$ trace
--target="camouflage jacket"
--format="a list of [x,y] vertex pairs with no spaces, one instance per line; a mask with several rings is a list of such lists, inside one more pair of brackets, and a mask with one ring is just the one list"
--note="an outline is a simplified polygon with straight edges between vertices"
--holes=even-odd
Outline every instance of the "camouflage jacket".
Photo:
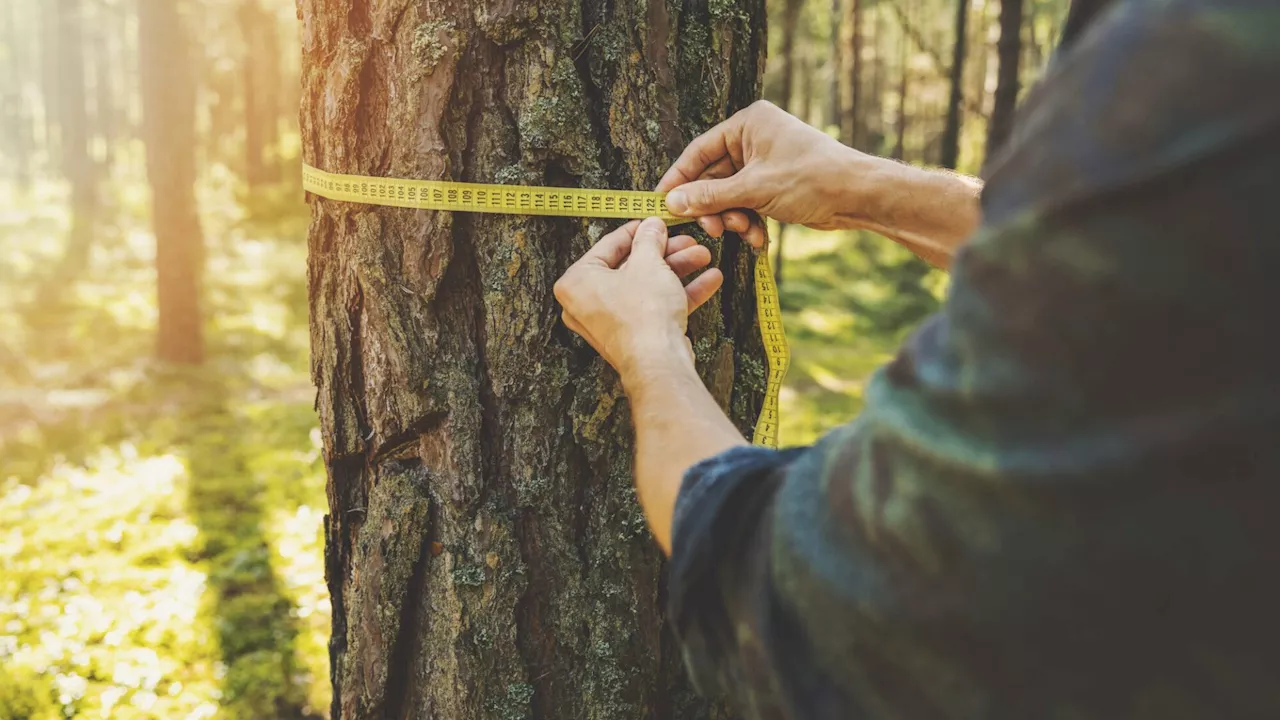
[[746,718],[843,719],[1280,718],[1280,208],[1280,3],[1275,0],[1117,0],[1078,31],[1020,110],[1013,139],[987,166],[983,225],[954,261],[948,301],[869,382],[863,414],[811,447],[780,452],[743,447],[689,470],[677,504],[668,602],[670,620],[696,682],[704,692],[729,694]]

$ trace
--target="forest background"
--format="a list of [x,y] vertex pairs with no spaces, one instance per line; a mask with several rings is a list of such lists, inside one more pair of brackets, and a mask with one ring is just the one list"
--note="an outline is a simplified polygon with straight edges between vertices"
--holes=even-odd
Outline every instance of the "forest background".
[[[285,0],[5,0],[0,3],[0,719],[325,717],[329,707],[329,597],[324,581],[322,519],[328,506],[308,357],[306,243],[308,213],[300,187],[299,46],[294,4]],[[1065,17],[1067,0],[771,0],[764,96],[860,150],[973,174],[1008,133],[1016,100],[1044,69]],[[946,277],[876,235],[773,228],[775,259],[793,362],[782,397],[782,443],[805,444],[859,412],[863,381],[945,294]]]

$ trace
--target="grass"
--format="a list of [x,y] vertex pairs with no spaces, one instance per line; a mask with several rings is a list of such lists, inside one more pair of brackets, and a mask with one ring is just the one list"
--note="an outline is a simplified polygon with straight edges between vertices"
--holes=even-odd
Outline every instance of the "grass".
[[319,718],[328,704],[327,640],[329,607],[323,572],[321,522],[327,502],[306,357],[304,209],[285,189],[242,204],[229,180],[214,173],[201,188],[209,255],[206,295],[210,362],[198,371],[179,371],[149,362],[154,322],[152,239],[146,229],[145,194],[128,185],[113,201],[110,221],[99,224],[91,272],[77,282],[40,296],[67,224],[58,187],[44,186],[0,195],[0,260],[6,272],[0,296],[0,402],[0,567],[0,719],[19,720],[53,718]]
[[[781,395],[780,442],[781,446],[810,445],[829,430],[852,419],[862,409],[864,385],[876,368],[888,361],[907,330],[937,307],[945,279],[941,273],[927,270],[904,251],[875,236],[846,233],[822,233],[798,227],[788,227],[782,240],[784,277],[780,290],[785,325],[793,360]],[[780,233],[775,225],[770,235],[776,239]]]

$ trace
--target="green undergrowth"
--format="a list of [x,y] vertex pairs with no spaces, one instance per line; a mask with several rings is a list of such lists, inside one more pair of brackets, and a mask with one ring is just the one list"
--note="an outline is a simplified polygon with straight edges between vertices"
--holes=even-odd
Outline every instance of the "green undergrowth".
[[187,371],[151,362],[155,318],[153,241],[146,227],[145,186],[121,184],[100,221],[88,272],[41,296],[68,224],[58,186],[0,190],[0,438],[0,720],[78,718],[258,720],[321,717],[328,706],[327,640],[330,610],[323,575],[324,478],[306,356],[305,209],[289,186],[247,194],[224,172],[214,169],[200,186],[208,265],[204,295],[209,362]]
[[[945,274],[931,270],[906,251],[875,235],[847,233],[824,233],[790,225],[782,236],[782,280],[780,291],[785,328],[792,353],[791,365],[781,395],[780,443],[785,446],[809,445],[828,431],[851,420],[862,408],[864,387],[872,372],[890,360],[904,336],[938,306],[945,286]],[[770,233],[778,246],[776,225]]]

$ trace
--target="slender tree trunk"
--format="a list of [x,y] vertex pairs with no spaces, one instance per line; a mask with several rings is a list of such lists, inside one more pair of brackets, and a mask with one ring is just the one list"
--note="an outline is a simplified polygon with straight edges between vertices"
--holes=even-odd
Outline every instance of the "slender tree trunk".
[[964,90],[964,68],[967,44],[967,23],[969,0],[956,0],[956,8],[953,50],[949,81],[950,89],[944,130],[941,142],[939,164],[946,168],[955,169],[958,164]]
[[58,0],[39,3],[40,49],[40,67],[41,125],[43,133],[43,145],[47,154],[47,169],[56,174],[62,170],[61,155],[59,145],[60,99],[59,80],[61,60],[59,38],[61,23],[61,7]]
[[[870,93],[859,92],[857,103],[866,110],[860,110],[854,117],[861,123],[862,135],[858,140],[860,145],[873,152],[880,153],[884,152],[885,127],[884,104],[886,76],[888,71],[886,59],[889,50],[884,38],[887,33],[884,9],[872,7],[873,25]],[[856,74],[861,77],[861,67]]]
[[972,25],[970,36],[970,46],[976,48],[975,62],[970,65],[967,72],[969,85],[967,93],[973,100],[973,104],[985,115],[988,110],[987,75],[990,63],[991,47],[989,40],[991,32],[990,2],[984,2],[981,11]]
[[997,82],[987,141],[987,158],[991,157],[1004,144],[1011,132],[1020,88],[1019,63],[1021,55],[1021,40],[1023,0],[1002,0],[1000,14],[1000,37],[997,48],[998,59]]
[[779,105],[789,111],[794,110],[793,97],[796,72],[796,44],[798,35],[800,15],[803,5],[803,0],[785,0],[782,18],[781,75]]
[[281,111],[280,104],[282,88],[280,63],[281,57],[280,31],[276,15],[272,12],[260,11],[261,22],[260,27],[261,66],[258,78],[261,98],[260,121],[262,127],[263,143],[267,153],[264,177],[269,183],[281,182],[283,169],[280,158],[280,127]]
[[200,293],[203,259],[203,238],[197,214],[194,187],[197,175],[195,122],[196,98],[192,45],[195,37],[186,29],[183,0],[138,0],[139,42],[143,112],[143,133],[146,145],[147,171],[153,199],[153,222],[155,233],[159,317],[157,356],[162,361],[184,364],[200,364],[204,355]]
[[901,160],[905,159],[906,136],[908,127],[907,100],[909,87],[908,82],[910,73],[909,60],[908,38],[904,34],[900,52],[898,96],[898,110],[896,122],[896,139],[891,155],[893,159]]
[[116,122],[119,114],[115,106],[118,95],[113,83],[115,77],[111,38],[113,26],[109,16],[116,11],[114,7],[99,3],[96,7],[96,26],[92,30],[92,45],[91,49],[94,92],[93,134],[96,138],[94,159],[99,180],[109,176],[113,150],[117,136]]
[[850,67],[850,108],[848,120],[844,125],[846,142],[852,147],[859,147],[863,141],[864,129],[867,125],[862,90],[864,33],[863,28],[864,12],[863,8],[864,0],[850,0],[850,41],[849,45]]
[[63,174],[70,184],[71,230],[60,267],[56,275],[59,285],[78,276],[88,263],[97,211],[96,167],[91,154],[86,86],[85,39],[85,6],[82,0],[56,0],[58,11],[58,29],[59,51],[57,80],[62,168]]
[[830,15],[831,32],[829,49],[831,73],[829,92],[829,110],[827,122],[839,131],[842,127],[844,116],[842,109],[843,94],[841,90],[844,69],[843,64],[842,39],[843,13],[841,0],[832,0]]
[[7,149],[12,159],[12,176],[19,189],[29,189],[32,179],[32,121],[24,88],[26,72],[30,67],[28,53],[29,45],[24,36],[23,16],[18,3],[10,3],[0,11],[0,20],[3,24],[3,37],[6,44],[0,56],[5,59],[7,67],[2,103]]
[[796,114],[809,123],[821,123],[821,113],[814,114],[814,77],[817,71],[818,63],[813,54],[811,47],[806,47],[800,52],[798,97],[796,104]]
[[[312,200],[309,269],[313,371],[329,476],[326,563],[332,602],[333,720],[408,718],[686,719],[721,716],[693,693],[663,623],[660,555],[649,536],[632,487],[630,409],[612,370],[562,325],[551,287],[565,268],[615,222],[419,211]],[[543,0],[539,2],[332,3],[328,0],[299,0],[303,45],[302,138],[307,162],[335,172],[396,177],[625,188],[651,188],[687,140],[757,98],[764,51],[764,2],[671,4],[663,0]],[[744,433],[762,401],[764,376],[752,291],[753,255],[736,241],[710,243],[728,279],[723,293],[691,318],[693,345],[704,380]]]
[[[782,57],[780,100],[781,107],[803,118],[803,114],[796,111],[794,100],[794,86],[796,71],[796,45],[800,15],[803,7],[803,0],[786,0],[783,10],[782,26],[783,38],[781,51]],[[780,224],[774,242],[776,246],[776,260],[773,266],[776,283],[781,286],[784,275],[784,247],[787,228],[785,224]]]
[[260,73],[262,12],[257,0],[242,0],[237,9],[243,41],[243,54],[241,60],[241,86],[243,90],[243,106],[244,116],[242,122],[245,134],[244,140],[245,180],[250,187],[258,187],[267,181],[266,139],[262,120],[264,101],[259,81]]

